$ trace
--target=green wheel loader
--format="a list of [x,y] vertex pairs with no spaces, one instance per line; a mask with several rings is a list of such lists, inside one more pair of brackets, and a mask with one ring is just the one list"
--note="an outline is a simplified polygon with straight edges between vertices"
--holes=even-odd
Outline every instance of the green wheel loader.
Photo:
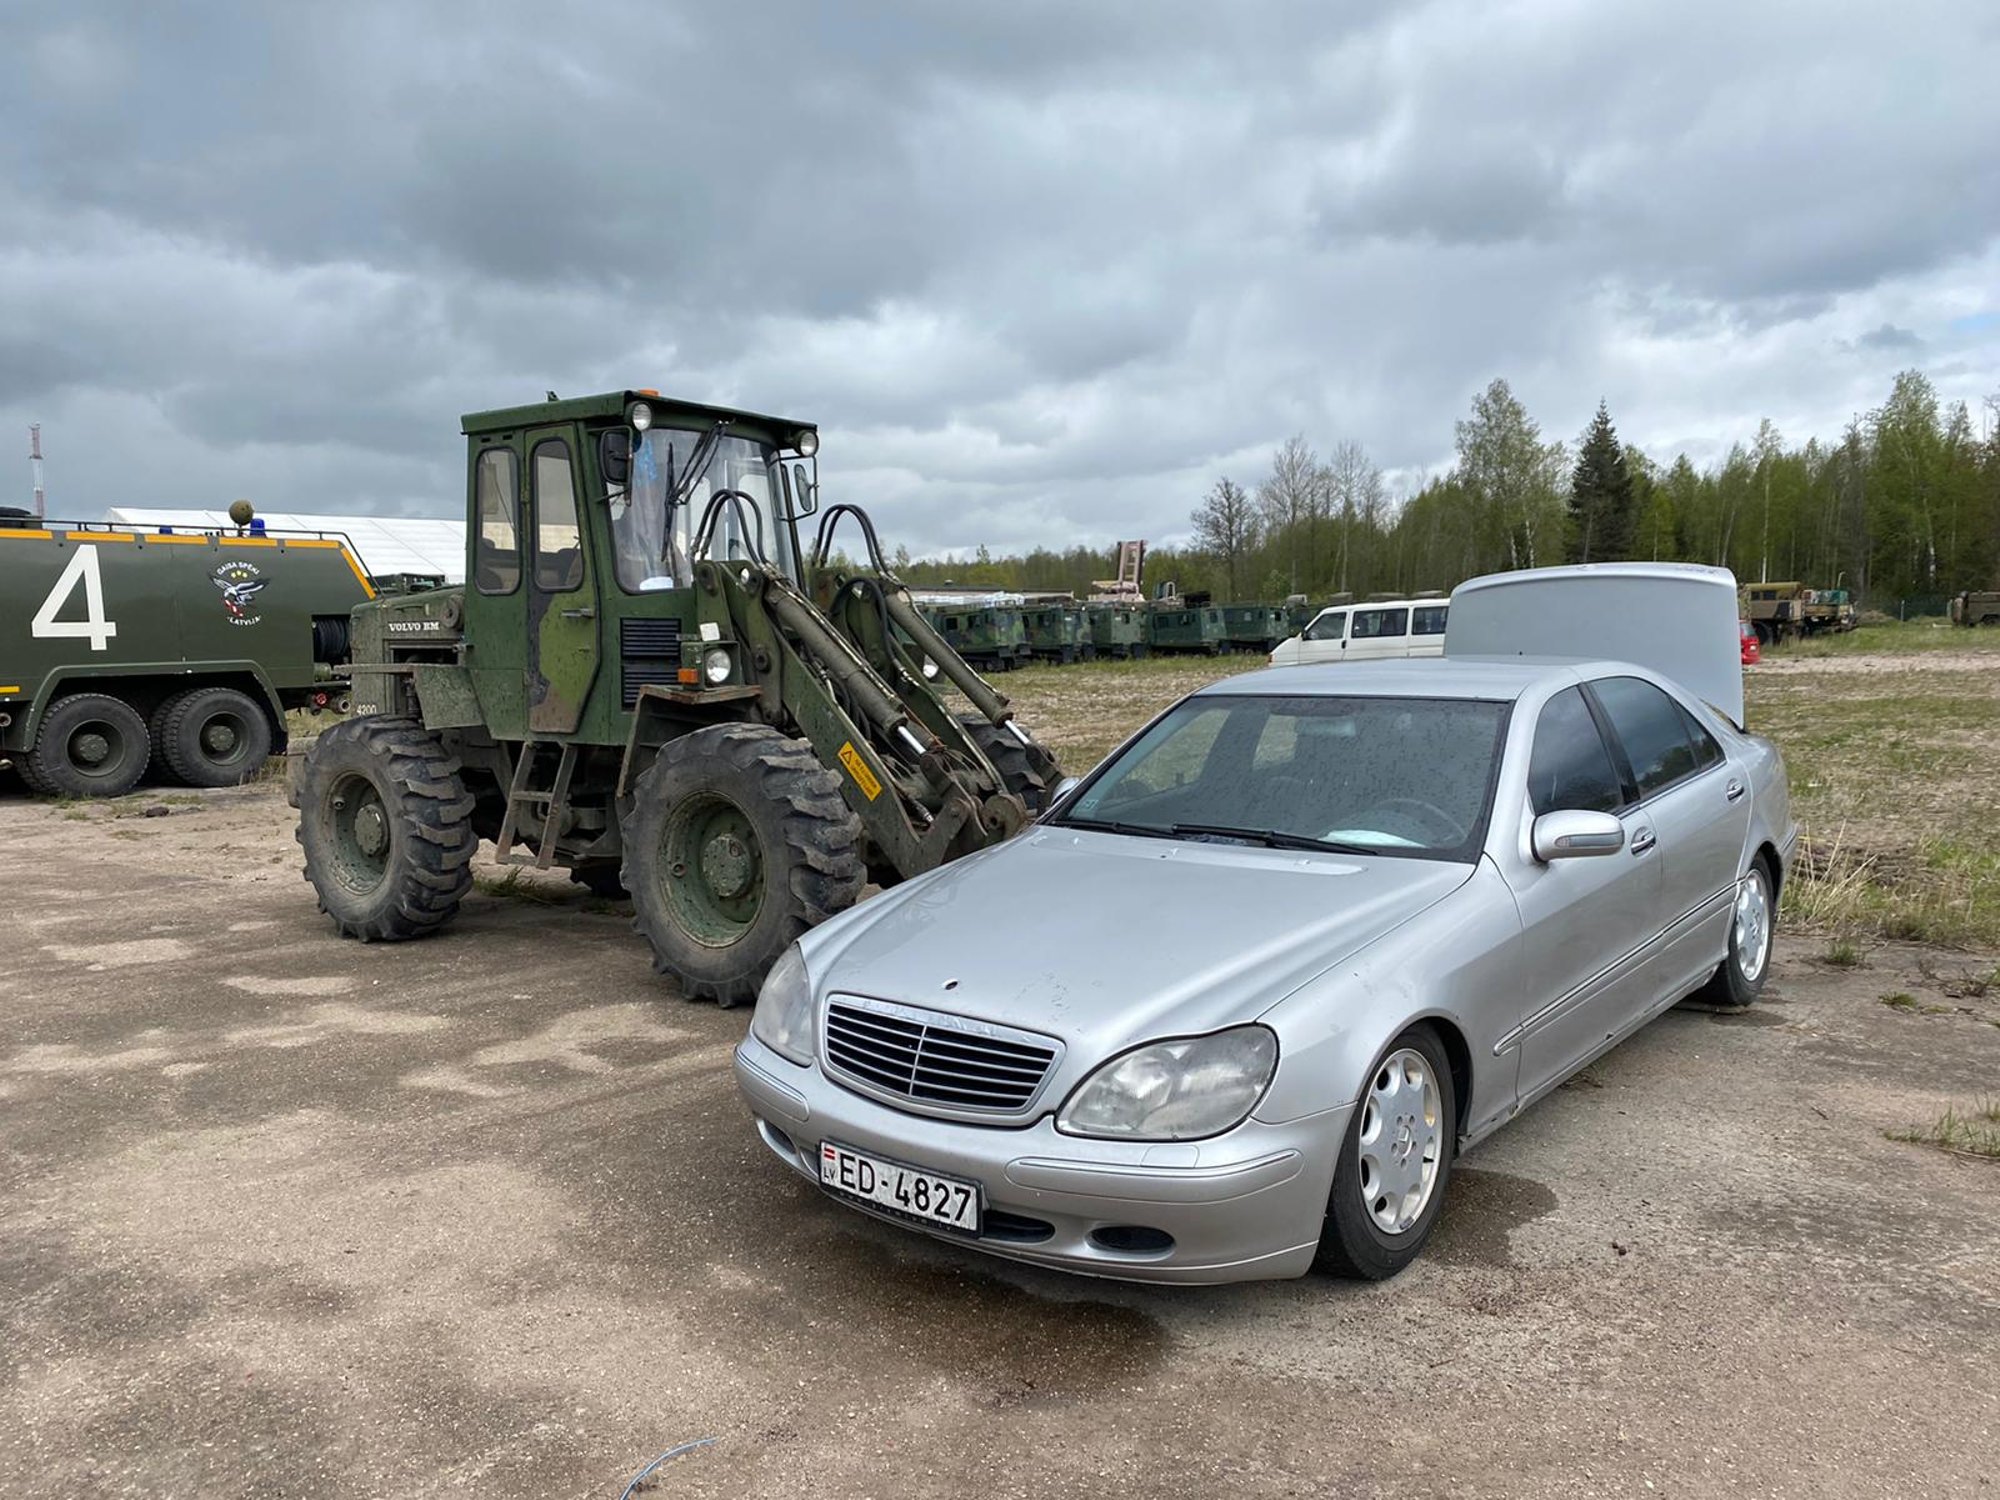
[[[814,426],[630,391],[467,415],[467,585],[375,600],[351,617],[353,718],[320,735],[292,777],[307,877],[339,932],[367,941],[418,938],[448,922],[469,889],[478,840],[492,840],[501,861],[558,869],[603,894],[630,893],[637,929],[687,996],[732,1004],[752,998],[766,970],[804,929],[854,903],[868,879],[891,884],[1010,837],[1042,807],[1061,775],[1056,762],[924,617],[887,566],[869,518],[851,505],[828,508],[809,537],[801,525],[819,513]],[[849,569],[834,564],[833,534],[846,521],[860,529],[867,564]],[[970,708],[954,708],[941,694],[949,682]]]

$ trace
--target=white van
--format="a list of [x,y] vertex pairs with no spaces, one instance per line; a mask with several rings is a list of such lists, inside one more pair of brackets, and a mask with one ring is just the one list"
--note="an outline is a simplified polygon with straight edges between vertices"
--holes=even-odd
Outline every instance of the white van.
[[1443,599],[1418,599],[1332,606],[1321,611],[1300,634],[1277,645],[1270,655],[1271,665],[1304,665],[1331,661],[1442,656],[1450,601]]

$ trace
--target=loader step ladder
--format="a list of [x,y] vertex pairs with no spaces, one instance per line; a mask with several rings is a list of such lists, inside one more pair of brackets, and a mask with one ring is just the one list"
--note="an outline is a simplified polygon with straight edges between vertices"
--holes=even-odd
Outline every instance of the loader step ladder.
[[[529,739],[522,744],[512,774],[504,819],[497,840],[497,862],[530,866],[541,871],[552,867],[559,829],[568,808],[568,799],[577,757],[575,743],[563,741],[552,787],[538,790],[530,785],[539,742]],[[533,855],[513,853],[522,809],[531,806],[540,809],[542,832],[540,843]]]

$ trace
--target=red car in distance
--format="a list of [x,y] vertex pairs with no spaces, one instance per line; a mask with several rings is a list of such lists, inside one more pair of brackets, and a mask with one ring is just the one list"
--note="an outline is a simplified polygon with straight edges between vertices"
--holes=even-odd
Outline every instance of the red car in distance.
[[1758,663],[1760,659],[1760,649],[1758,639],[1750,622],[1746,620],[1739,620],[1741,645],[1741,663],[1746,666]]

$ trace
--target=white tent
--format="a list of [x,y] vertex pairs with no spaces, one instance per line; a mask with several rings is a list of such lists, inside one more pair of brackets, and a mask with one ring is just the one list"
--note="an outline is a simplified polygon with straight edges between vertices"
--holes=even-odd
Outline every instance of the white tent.
[[[450,584],[464,582],[467,528],[462,520],[272,512],[258,512],[258,519],[269,534],[332,532],[345,538],[360,558],[365,571],[373,577],[401,573],[442,574]],[[110,509],[106,518],[114,524],[151,530],[166,527],[188,532],[236,530],[225,510],[187,510],[118,506]]]

